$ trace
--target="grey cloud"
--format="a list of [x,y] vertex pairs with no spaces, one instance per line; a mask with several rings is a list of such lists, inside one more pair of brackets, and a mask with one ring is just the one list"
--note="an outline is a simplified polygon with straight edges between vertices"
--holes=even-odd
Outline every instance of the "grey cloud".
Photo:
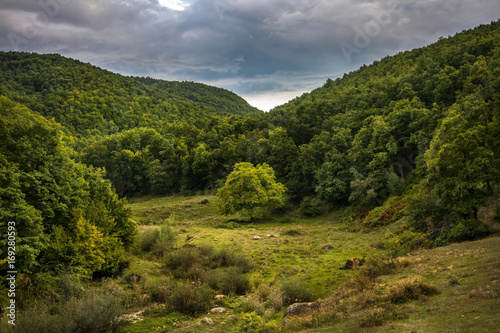
[[[44,3],[59,4],[48,8],[43,22],[44,9],[34,0],[3,0],[0,6],[0,50],[9,50],[17,46],[22,50],[46,53],[55,52],[89,62],[102,67],[128,75],[146,75],[165,79],[199,81],[222,86],[239,93],[248,95],[269,92],[305,91],[321,85],[328,76],[333,77],[398,51],[426,45],[441,37],[500,18],[500,3],[496,0],[478,0],[473,2],[465,0],[328,0],[191,0],[185,11],[176,11],[160,6],[157,0],[40,0]],[[12,45],[12,34],[19,37],[22,42]],[[27,30],[34,27],[33,36],[25,36]],[[341,45],[350,47],[351,52],[346,58],[346,50]]]

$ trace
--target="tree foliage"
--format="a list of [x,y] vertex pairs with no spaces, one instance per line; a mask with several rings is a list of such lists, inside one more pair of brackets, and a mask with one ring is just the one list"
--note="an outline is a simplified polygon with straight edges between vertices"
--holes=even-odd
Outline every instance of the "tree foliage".
[[[60,130],[73,135],[63,140],[76,152],[66,153],[83,164],[102,169],[119,196],[127,196],[212,190],[231,173],[237,163],[266,164],[275,170],[276,180],[286,186],[290,200],[307,206],[321,199],[321,206],[354,205],[363,210],[372,210],[392,196],[406,195],[413,190],[408,205],[415,226],[426,228],[436,234],[444,227],[450,229],[461,219],[473,218],[487,197],[498,188],[500,145],[498,138],[500,101],[500,20],[440,40],[426,47],[389,56],[336,79],[329,79],[323,86],[266,113],[258,112],[237,96],[224,90],[197,84],[161,81],[148,78],[128,78],[58,56],[9,52],[0,54],[0,93],[61,124]],[[32,209],[30,201],[22,202],[36,191],[22,188],[26,180],[20,176],[24,166],[5,157],[1,181],[11,190],[2,192],[10,206],[23,211],[28,224],[36,225],[45,215],[64,216],[65,221],[78,220],[74,213],[62,208],[76,205],[70,200],[49,199],[44,209]],[[81,166],[59,170],[61,177],[89,180]],[[40,165],[62,165],[57,159],[46,159],[44,147],[33,150],[33,161],[40,160]],[[19,148],[31,141],[17,136]],[[33,243],[42,242],[34,232]],[[91,209],[83,209],[84,218],[90,213]],[[41,181],[33,175],[33,185]]]
[[221,212],[226,215],[238,212],[242,212],[246,215],[253,216],[258,208],[281,207],[284,205],[284,200],[285,186],[276,181],[274,171],[268,164],[262,164],[255,166],[248,162],[243,162],[235,165],[233,170],[229,175],[223,187],[218,190],[217,195]]
[[[131,244],[135,229],[134,223],[130,220],[131,213],[111,188],[110,183],[103,179],[103,172],[74,161],[71,157],[71,152],[66,146],[59,126],[35,114],[25,107],[4,97],[0,97],[0,139],[3,143],[0,149],[0,180],[2,184],[0,195],[1,228],[6,235],[7,221],[14,221],[16,225],[17,261],[16,268],[25,273],[62,269],[69,269],[88,275],[98,272],[110,272],[119,268],[124,259],[122,255],[125,246]],[[0,255],[4,258],[6,248],[3,238]]]

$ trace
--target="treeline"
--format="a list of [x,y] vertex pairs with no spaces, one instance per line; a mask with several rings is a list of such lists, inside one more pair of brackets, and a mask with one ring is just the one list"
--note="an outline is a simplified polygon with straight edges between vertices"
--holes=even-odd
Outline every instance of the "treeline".
[[[219,179],[224,178],[236,162],[267,163],[273,167],[280,181],[285,182],[293,199],[299,201],[306,197],[318,197],[326,202],[341,205],[352,203],[368,207],[380,206],[389,195],[402,194],[409,184],[415,184],[429,173],[428,160],[424,154],[441,139],[436,135],[443,132],[444,120],[450,117],[452,112],[470,112],[470,104],[478,107],[482,116],[481,124],[492,127],[498,105],[499,22],[495,22],[438,42],[427,47],[385,58],[334,81],[330,80],[321,88],[294,100],[265,114],[224,118],[213,118],[202,126],[180,122],[172,122],[154,130],[144,128],[131,130],[96,140],[82,150],[80,157],[85,163],[106,168],[108,175],[121,195],[156,193],[167,193],[180,190],[201,190],[214,187]],[[490,142],[488,148],[495,156],[494,130],[490,128]],[[465,126],[474,126],[475,121],[473,117]]]
[[412,228],[436,239],[447,232],[451,232],[447,239],[460,238],[461,233],[482,233],[482,228],[465,221],[477,221],[478,210],[498,187],[500,145],[500,20],[456,35],[426,47],[388,57],[335,80],[328,80],[324,86],[267,113],[256,112],[240,99],[225,91],[200,85],[124,77],[51,55],[47,56],[12,53],[3,53],[1,92],[26,105],[46,117],[54,117],[67,132],[79,137],[68,142],[76,151],[73,157],[84,164],[102,168],[120,196],[190,192],[216,188],[238,162],[267,163],[273,168],[279,181],[287,185],[289,200],[314,214],[315,206],[352,206],[369,215],[363,225],[376,226],[393,210],[401,210],[408,203],[406,212],[414,222]]
[[142,126],[158,128],[176,121],[180,121],[201,126],[214,116],[224,116],[259,112],[239,96],[226,90],[198,83],[186,82],[172,82],[147,78],[125,77],[76,60],[65,58],[57,54],[41,55],[33,53],[0,52],[0,94],[20,103],[49,119],[53,119],[62,125],[67,134],[75,136],[107,135]]

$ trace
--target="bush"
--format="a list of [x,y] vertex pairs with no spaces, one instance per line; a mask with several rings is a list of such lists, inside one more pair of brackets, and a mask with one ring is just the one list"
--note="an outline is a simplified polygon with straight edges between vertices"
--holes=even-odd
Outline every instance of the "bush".
[[301,231],[296,229],[289,229],[284,232],[283,231],[283,235],[292,236],[296,236],[301,235]]
[[146,230],[141,233],[137,236],[137,242],[139,247],[142,251],[151,253],[154,256],[158,257],[162,257],[166,255],[172,248],[175,240],[176,234],[175,232],[169,224],[165,224],[160,227],[154,227]]
[[58,282],[58,288],[61,294],[68,298],[73,297],[77,297],[81,296],[84,290],[83,284],[80,276],[73,274],[64,274],[59,277]]
[[243,311],[249,313],[253,312],[260,316],[262,316],[265,312],[265,304],[261,301],[257,295],[253,294],[252,295],[242,300],[241,305],[241,307]]
[[480,221],[473,219],[469,219],[461,221],[450,229],[444,229],[440,235],[435,242],[436,246],[443,246],[455,242],[460,242],[474,240],[485,237],[489,234],[489,227],[484,223]]
[[173,284],[171,280],[167,278],[156,279],[151,281],[149,280],[145,283],[144,288],[151,298],[151,301],[156,302],[163,303],[167,302],[173,288]]
[[386,309],[379,307],[375,307],[368,310],[367,310],[365,314],[360,318],[360,327],[365,328],[375,327],[378,326],[382,326],[387,316],[387,309]]
[[63,333],[67,332],[76,333],[99,332],[116,332],[122,324],[115,319],[121,314],[120,303],[115,296],[91,294],[85,296],[81,299],[73,298],[66,302],[58,304],[50,308],[50,309],[42,305],[35,309],[19,312],[17,318],[14,332],[31,333],[44,333],[59,332]]
[[494,213],[495,211],[494,219],[496,222],[500,222],[500,202],[495,208],[495,209]]
[[214,292],[207,286],[198,282],[178,282],[172,292],[168,302],[174,311],[194,316],[206,312],[211,308],[214,296]]
[[383,244],[387,249],[391,250],[393,256],[395,257],[404,255],[415,249],[423,247],[429,247],[432,245],[432,241],[429,238],[429,234],[425,233],[418,232],[412,229],[408,229],[398,234],[388,234],[387,236],[388,240]]
[[115,320],[120,314],[119,302],[112,296],[108,295],[92,295],[92,296],[85,298],[81,301],[77,301],[73,304],[74,308],[72,312],[76,327],[71,331],[84,333],[91,332],[101,332],[116,331],[119,325]]
[[268,299],[265,303],[267,307],[270,307],[277,311],[280,310],[283,306],[283,295],[282,291],[278,288],[273,288],[270,293]]
[[176,278],[188,278],[195,279],[200,278],[205,270],[205,268],[209,266],[209,262],[207,254],[200,248],[191,245],[187,245],[172,252],[165,259],[165,264],[173,273]]
[[251,261],[245,253],[240,253],[223,248],[218,251],[214,252],[211,257],[211,260],[216,267],[227,267],[231,266],[238,267],[242,273],[246,273],[250,271],[252,267]]
[[365,260],[363,269],[363,273],[369,277],[369,278],[374,279],[378,277],[383,275],[387,275],[393,273],[397,266],[396,262],[393,260],[386,259],[382,257],[376,256],[372,256],[374,257],[369,257]]
[[249,272],[253,266],[251,261],[245,254],[226,249],[215,250],[211,247],[199,247],[188,245],[173,251],[170,255],[165,258],[165,263],[166,267],[173,271],[174,276],[178,278],[187,278],[195,280],[203,277],[208,270],[226,267],[237,267],[239,272],[234,276],[244,273]]
[[327,210],[322,202],[317,198],[305,197],[302,201],[300,207],[300,211],[303,216],[308,217],[312,217],[321,215],[327,212]]
[[301,280],[297,278],[289,278],[284,281],[281,285],[281,289],[283,296],[283,304],[288,305],[298,302],[309,302],[314,300],[315,298],[311,290],[301,282]]
[[224,294],[228,295],[232,294],[241,295],[245,294],[246,292],[250,290],[250,285],[249,278],[245,275],[244,275],[242,270],[236,267],[232,266],[231,267],[221,268],[214,270],[208,272],[204,278],[210,286],[212,288]]
[[383,206],[377,207],[371,210],[368,214],[364,219],[362,223],[363,226],[369,228],[375,228],[381,226],[387,225],[398,220],[401,216],[404,209],[406,205],[406,200],[398,197],[392,197],[385,202]]

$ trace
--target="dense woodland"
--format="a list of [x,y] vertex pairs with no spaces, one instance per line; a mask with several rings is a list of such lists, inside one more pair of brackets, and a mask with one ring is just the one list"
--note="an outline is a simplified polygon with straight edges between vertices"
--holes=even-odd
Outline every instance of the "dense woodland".
[[500,20],[441,40],[429,46],[387,57],[337,79],[327,81],[324,86],[265,113],[251,107],[241,98],[225,90],[189,82],[170,82],[146,78],[124,77],[62,56],[9,52],[0,54],[0,177],[1,227],[6,228],[5,221],[14,220],[19,223],[19,270],[32,274],[69,269],[96,276],[111,274],[122,265],[124,248],[132,241],[135,226],[121,198],[146,195],[161,195],[215,190],[222,185],[237,163],[268,164],[286,188],[288,204],[276,214],[299,207],[304,215],[321,214],[333,209],[350,206],[360,226],[370,229],[389,223],[397,216],[406,215],[409,223],[401,239],[411,247],[432,243],[438,245],[480,237],[488,233],[488,228],[478,218],[478,209],[498,190],[500,169]]

